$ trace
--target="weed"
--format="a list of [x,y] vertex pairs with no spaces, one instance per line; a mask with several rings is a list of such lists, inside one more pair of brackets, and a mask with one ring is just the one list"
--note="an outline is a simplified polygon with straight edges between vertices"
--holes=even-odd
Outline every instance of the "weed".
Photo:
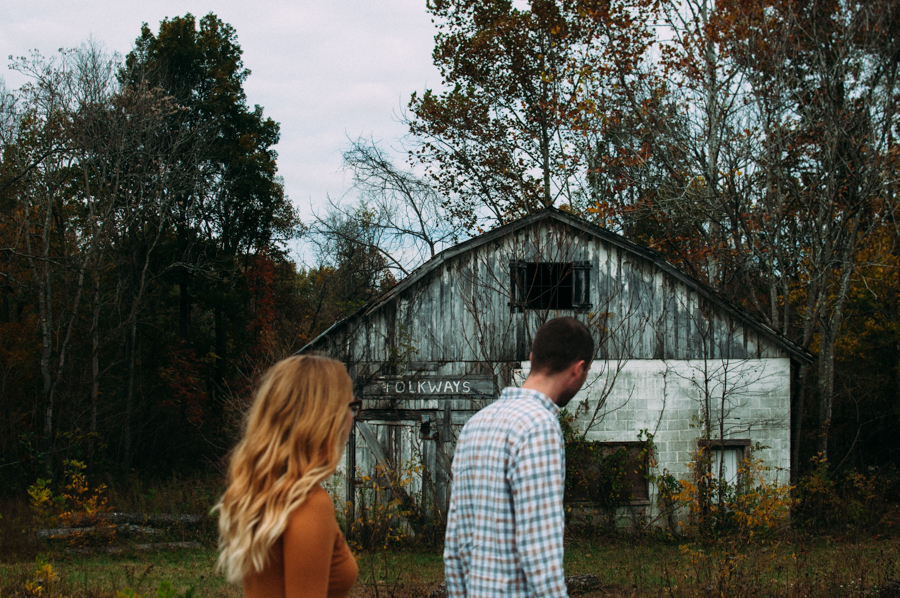
[[873,469],[867,474],[855,470],[839,473],[832,471],[828,460],[819,455],[811,459],[811,471],[799,480],[796,490],[796,502],[794,506],[794,522],[806,531],[830,531],[836,533],[868,533],[883,527],[894,513],[897,489],[900,484],[897,471]]
[[566,531],[571,535],[586,537],[598,532],[615,533],[617,526],[616,517],[620,507],[631,503],[636,497],[632,494],[635,479],[642,480],[648,471],[648,465],[653,463],[654,448],[652,435],[645,430],[640,432],[636,443],[613,443],[587,440],[577,432],[575,426],[577,416],[564,409],[558,415],[565,443],[566,475],[565,479]]
[[224,491],[224,479],[219,474],[189,478],[183,478],[175,474],[166,479],[148,481],[137,476],[131,476],[111,485],[110,494],[110,501],[121,511],[145,513],[196,514],[207,513]]
[[419,495],[409,492],[414,479],[421,471],[421,465],[416,465],[411,462],[397,470],[380,463],[376,466],[374,476],[362,475],[361,471],[357,474],[362,483],[358,485],[355,507],[355,518],[349,517],[351,505],[348,503],[344,513],[345,518],[351,519],[348,536],[355,550],[384,550],[404,544],[411,536],[415,536],[415,527],[421,518]]
[[37,559],[37,565],[29,580],[25,582],[24,588],[28,596],[39,596],[52,595],[54,592],[58,583],[57,575],[54,571],[52,565],[47,561],[45,557],[39,556]]
[[[600,541],[567,540],[564,566],[567,575],[592,574],[598,576],[602,590],[587,594],[583,598],[708,598],[712,596],[759,598],[816,598],[897,595],[883,592],[897,586],[900,541],[892,536],[853,541],[847,539],[798,537],[742,545],[734,553],[724,541],[715,545],[685,544],[688,548],[649,537],[609,536]],[[114,598],[118,592],[134,591],[133,596],[183,598],[194,596],[240,597],[241,588],[229,584],[214,570],[217,554],[211,549],[148,554],[46,559],[56,579],[42,583],[42,598]],[[410,598],[428,595],[443,579],[443,565],[440,550],[394,549],[356,553],[361,577],[351,595],[355,598]],[[42,564],[34,560],[18,564],[0,563],[0,597],[17,598],[35,595],[26,593],[25,583],[48,579],[37,572]]]
[[210,546],[217,544],[218,531],[215,517],[207,515],[224,490],[224,479],[218,475],[213,475],[190,478],[181,478],[176,474],[168,478],[150,483],[136,476],[122,480],[110,489],[110,502],[116,505],[116,511],[147,514],[199,515],[203,516],[199,525],[189,526],[180,523],[166,528],[164,539],[170,541],[198,541]]
[[[185,592],[180,593],[167,581],[162,581],[152,595],[153,598],[197,598],[194,588],[188,588]],[[140,593],[130,588],[116,591],[115,598],[148,598],[148,594]]]
[[[85,472],[86,466],[83,462],[66,459],[63,486],[55,492],[51,487],[51,480],[39,479],[27,490],[36,522],[46,528],[61,526],[72,529],[72,533],[65,535],[66,541],[70,546],[80,546],[92,539],[100,538],[104,541],[109,541],[114,538],[116,527],[98,516],[110,510],[107,500],[107,488],[104,483],[92,488],[88,483]],[[89,525],[90,534],[85,531]]]
[[[756,596],[756,589],[763,587],[776,572],[786,570],[791,563],[781,548],[779,533],[787,529],[791,500],[789,487],[767,479],[767,466],[756,455],[760,445],[750,449],[739,466],[736,480],[729,483],[713,465],[712,444],[700,445],[689,466],[692,474],[688,479],[675,480],[666,470],[657,480],[659,506],[670,520],[677,519],[678,534],[687,541],[679,546],[681,565],[668,581],[669,588],[702,588],[702,595],[729,596]],[[669,595],[679,595],[670,589]]]
[[32,560],[42,549],[34,533],[35,525],[35,516],[24,492],[19,495],[7,498],[0,502],[0,510],[4,514],[0,518],[0,560],[13,557],[24,560]]
[[700,446],[689,464],[693,476],[673,483],[671,475],[664,471],[662,477],[657,479],[660,507],[684,515],[679,521],[679,531],[688,538],[696,538],[705,543],[714,542],[725,534],[736,536],[740,542],[749,543],[756,537],[767,537],[786,526],[791,508],[790,487],[767,479],[765,474],[770,469],[754,454],[763,447],[752,447],[739,466],[737,482],[730,482],[719,476],[715,470],[709,446]]
[[95,556],[84,558],[62,558],[42,557],[37,561],[18,564],[0,563],[0,596],[12,598],[39,596],[43,598],[117,598],[121,596],[132,598],[196,598],[203,596],[238,598],[241,594],[240,588],[231,585],[220,575],[215,572],[216,551],[202,549],[198,550],[142,554],[133,553],[115,556]]

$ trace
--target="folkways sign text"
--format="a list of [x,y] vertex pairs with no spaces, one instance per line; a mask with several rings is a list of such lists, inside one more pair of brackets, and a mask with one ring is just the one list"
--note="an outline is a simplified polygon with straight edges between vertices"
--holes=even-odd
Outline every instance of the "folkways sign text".
[[426,398],[441,396],[493,396],[495,392],[493,379],[488,376],[440,377],[431,377],[415,376],[405,377],[404,376],[380,379],[364,387],[363,396],[396,396]]

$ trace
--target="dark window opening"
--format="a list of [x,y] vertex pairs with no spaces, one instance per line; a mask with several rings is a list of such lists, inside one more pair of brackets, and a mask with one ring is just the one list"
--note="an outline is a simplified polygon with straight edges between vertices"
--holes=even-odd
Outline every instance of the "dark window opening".
[[572,309],[572,269],[571,264],[559,263],[527,263],[526,268],[523,297],[526,309]]
[[566,503],[589,503],[605,509],[613,509],[621,505],[632,504],[632,505],[649,503],[648,462],[646,445],[638,442],[625,442],[615,443],[582,441],[566,443]]
[[588,262],[525,262],[520,260],[511,262],[510,267],[512,300],[509,304],[514,311],[550,309],[561,310],[585,310],[592,307],[589,298],[589,281],[590,267]]

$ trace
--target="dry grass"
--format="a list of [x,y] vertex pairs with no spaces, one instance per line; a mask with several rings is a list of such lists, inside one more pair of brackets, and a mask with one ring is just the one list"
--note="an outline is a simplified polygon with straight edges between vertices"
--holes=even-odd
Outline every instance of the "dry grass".
[[225,489],[224,477],[217,475],[210,475],[206,477],[181,478],[177,476],[147,484],[139,476],[133,476],[122,482],[115,483],[109,482],[109,504],[119,511],[156,513],[206,514],[217,501]]
[[[193,587],[198,597],[241,597],[240,589],[230,585],[214,571],[217,554],[212,548],[200,549],[153,553],[127,553],[114,556],[101,555],[84,557],[59,556],[50,560],[56,579],[52,582],[44,581],[42,595],[47,598],[115,598],[117,593],[130,589],[139,594],[156,595],[156,590],[163,582],[167,582],[180,594]],[[26,584],[34,580],[38,566],[33,562],[0,564],[0,596],[6,597],[33,596],[26,589]]]
[[[706,548],[662,537],[613,535],[569,541],[566,548],[566,575],[593,574],[600,579],[600,589],[584,595],[588,598],[705,598],[715,596],[726,598],[900,597],[900,517],[882,517],[880,531],[856,535],[848,529],[839,536],[783,536],[749,546],[736,546],[736,540],[726,537]],[[169,582],[180,594],[193,587],[197,596],[241,596],[240,589],[227,584],[215,571],[215,520],[208,517],[200,527],[175,527],[156,541],[196,541],[204,548],[161,553],[127,552],[116,555],[77,556],[68,551],[66,542],[48,543],[36,540],[30,507],[24,496],[0,502],[0,597],[34,596],[26,587],[47,576],[34,561],[37,554],[45,554],[56,580],[44,580],[40,594],[47,598],[110,598],[127,588],[152,597],[162,582]],[[429,596],[444,578],[440,548],[413,551],[393,550],[358,554],[360,574],[353,598],[412,598]],[[149,487],[136,480],[120,485],[121,491],[109,493],[116,511],[155,513],[206,513],[221,491],[219,480],[180,480],[174,478]],[[898,590],[895,594],[884,590],[894,582]]]
[[[730,554],[725,547],[689,550],[672,543],[626,538],[611,539],[600,542],[573,542],[566,548],[566,574],[595,574],[602,582],[599,590],[583,595],[587,598],[773,597],[851,597],[878,596],[889,581],[900,578],[900,541],[895,536],[857,540],[825,538],[755,547]],[[181,593],[193,587],[197,596],[241,596],[239,589],[229,585],[214,571],[216,552],[210,548],[153,554],[136,553],[111,556],[76,557],[59,554],[50,561],[58,580],[42,592],[46,598],[112,598],[126,587],[152,596],[164,580]],[[357,555],[361,575],[352,594],[353,598],[426,598],[444,578],[440,551],[396,552]],[[28,596],[24,584],[34,580],[35,562],[0,562],[0,597]]]
[[584,595],[588,597],[686,598],[719,596],[757,598],[770,597],[811,598],[879,596],[883,588],[900,577],[900,541],[895,536],[861,540],[805,539],[788,542],[770,543],[738,549],[725,542],[705,548],[695,546],[653,542],[631,544],[618,540],[603,544],[579,543],[567,548],[566,574],[593,573],[601,579],[601,590]]
[[[201,515],[202,519],[199,525],[178,524],[159,529],[161,533],[148,538],[130,538],[121,529],[111,541],[115,544],[128,544],[132,542],[197,542],[210,546],[215,545],[217,531],[215,518],[209,515],[209,511],[220,495],[223,487],[221,479],[216,475],[205,478],[180,479],[175,477],[147,486],[137,477],[119,483],[119,490],[112,486],[107,495],[110,510],[116,512],[152,514],[192,514]],[[60,541],[48,543],[39,541],[35,536],[35,530],[40,527],[56,527],[47,522],[39,523],[29,502],[28,495],[23,491],[0,500],[0,562],[22,561],[33,562],[38,554],[56,555],[65,551],[73,543]],[[83,544],[96,545],[108,543],[104,541],[93,542],[86,538]]]
[[33,515],[24,493],[22,495],[8,498],[0,503],[0,562],[7,560],[32,560],[42,548],[34,533]]

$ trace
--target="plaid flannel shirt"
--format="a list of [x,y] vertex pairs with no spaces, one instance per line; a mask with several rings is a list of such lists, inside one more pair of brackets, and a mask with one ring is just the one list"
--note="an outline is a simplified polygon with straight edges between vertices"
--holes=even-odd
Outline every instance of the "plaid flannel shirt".
[[444,553],[447,596],[453,598],[533,597],[552,598],[567,596],[563,572],[563,539],[564,523],[563,500],[565,469],[564,443],[557,417],[559,409],[547,396],[533,390],[506,388],[499,400],[480,411],[464,426],[457,444],[452,468],[453,478]]

